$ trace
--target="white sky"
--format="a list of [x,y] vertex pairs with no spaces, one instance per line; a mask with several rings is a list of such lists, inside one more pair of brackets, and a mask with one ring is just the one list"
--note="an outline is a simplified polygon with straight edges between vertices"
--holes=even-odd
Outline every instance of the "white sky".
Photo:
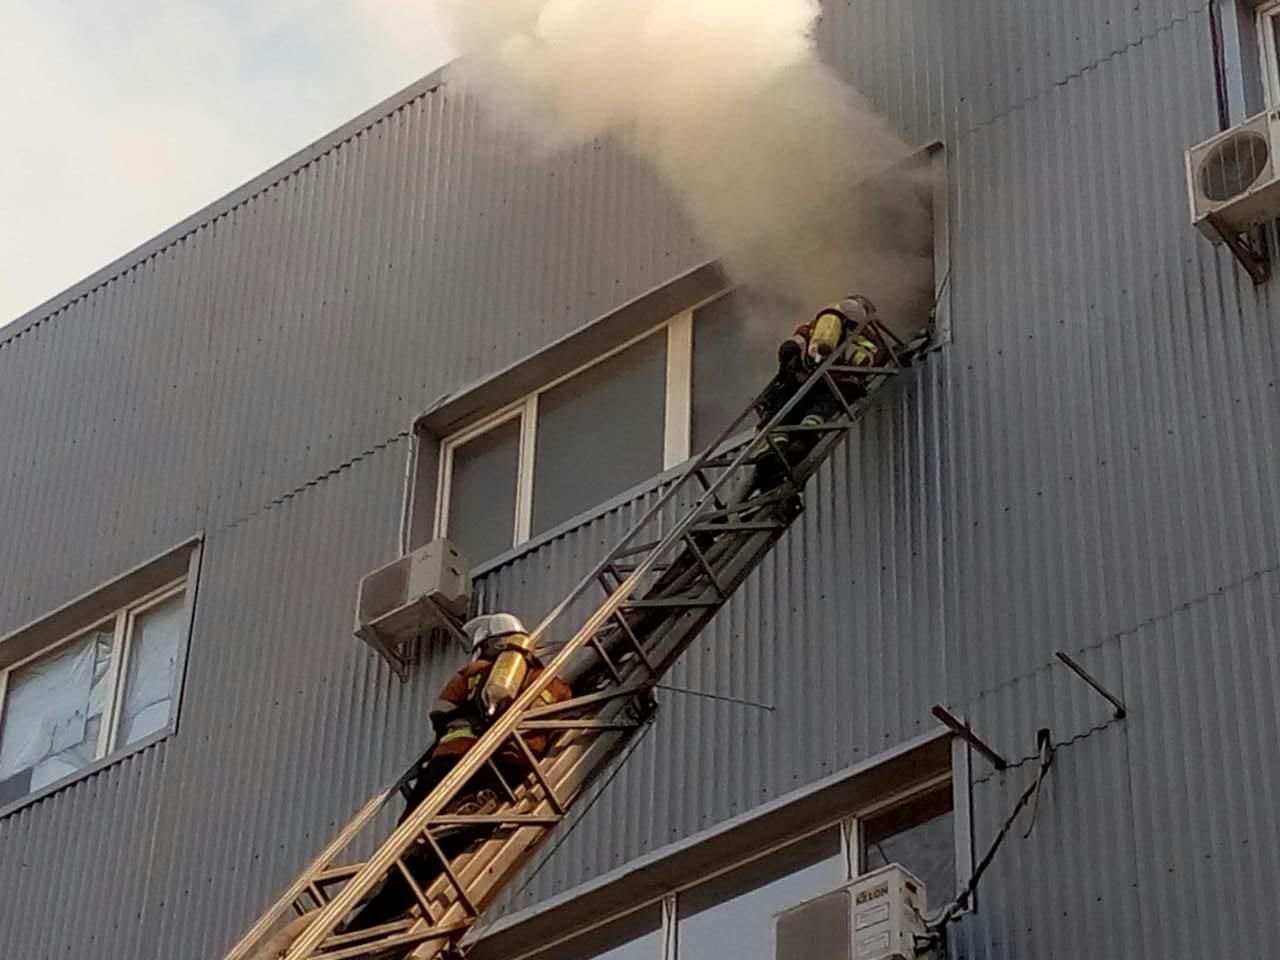
[[0,327],[445,62],[447,51],[429,0],[130,0],[0,0]]

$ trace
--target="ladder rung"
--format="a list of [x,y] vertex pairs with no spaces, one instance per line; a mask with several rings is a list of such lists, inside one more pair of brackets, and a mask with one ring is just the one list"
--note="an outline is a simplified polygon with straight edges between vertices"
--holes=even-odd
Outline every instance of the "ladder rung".
[[709,533],[742,532],[769,531],[785,529],[786,524],[775,521],[738,521],[734,522],[699,524],[692,527],[690,532]]
[[[650,552],[657,547],[664,541],[658,540],[654,540],[624,549],[618,550],[613,555],[615,559],[623,557],[633,556],[637,554]],[[614,563],[615,568],[618,565]]]
[[325,884],[340,879],[345,879],[353,876],[364,867],[364,863],[358,863],[330,867],[316,873],[313,878],[313,882],[317,884]]
[[[612,564],[611,569],[617,573],[627,575],[635,571],[640,566],[639,562],[629,564]],[[671,567],[671,563],[657,563],[650,566],[649,571],[652,573],[659,573],[664,572]]]
[[828,372],[834,375],[857,376],[888,376],[900,374],[901,367],[871,367],[849,366],[832,366]]
[[542,707],[531,709],[526,713],[524,723],[538,718],[557,715],[601,703],[642,693],[646,688],[643,684],[634,684],[590,694]]
[[768,433],[772,434],[795,434],[836,432],[844,430],[851,426],[853,422],[846,418],[842,418],[838,421],[833,421],[820,424],[807,424],[783,425],[772,428]]
[[417,923],[416,918],[409,917],[367,928],[345,933],[335,934],[324,941],[324,947],[331,947],[344,946],[355,943],[364,943],[378,937],[385,936],[392,936],[405,933]]
[[566,731],[577,730],[620,731],[636,729],[638,725],[633,723],[596,721],[592,720],[566,720],[564,721],[526,721],[521,723],[519,727],[520,731]]
[[324,950],[313,955],[315,960],[353,960],[381,955],[387,950],[394,948],[414,945],[464,931],[466,926],[459,924],[436,928],[430,927],[421,931],[409,932],[417,922],[412,920],[403,933],[392,935],[380,940],[364,942],[352,947],[332,952]]
[[626,609],[659,609],[663,608],[678,609],[712,607],[717,606],[722,602],[718,599],[704,600],[700,599],[679,598],[675,599],[650,599],[627,601],[622,606]]
[[429,822],[429,827],[449,827],[479,825],[502,826],[508,825],[553,827],[560,822],[561,817],[553,816],[486,814],[469,815],[463,814],[450,814],[437,816]]
[[699,523],[704,526],[717,520],[739,515],[745,512],[759,510],[765,507],[783,503],[792,498],[795,494],[790,491],[778,492],[771,492],[744,500],[722,510],[709,511],[701,515]]

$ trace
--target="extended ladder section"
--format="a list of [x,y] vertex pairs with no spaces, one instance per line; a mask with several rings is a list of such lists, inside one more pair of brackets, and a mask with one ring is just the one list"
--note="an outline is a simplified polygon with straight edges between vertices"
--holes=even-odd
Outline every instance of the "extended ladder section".
[[[872,318],[859,329],[882,347],[883,367],[852,367],[846,346],[832,354],[749,441],[739,440],[753,428],[759,398],[669,484],[637,525],[539,625],[533,634],[547,667],[420,804],[362,860],[355,851],[376,846],[359,838],[381,822],[378,813],[402,783],[374,797],[232,950],[225,960],[340,960],[407,956],[423,960],[456,953],[464,936],[555,827],[653,715],[655,685],[801,512],[804,485],[859,417],[875,392],[919,355],[923,341],[905,343]],[[399,920],[350,930],[352,914],[388,881],[411,891],[411,902]],[[528,772],[522,782],[511,782],[494,758],[500,752],[524,757]],[[557,675],[571,684],[573,698],[548,706],[541,693]],[[466,803],[479,776],[500,787],[487,807]],[[459,846],[459,830],[471,842]]]

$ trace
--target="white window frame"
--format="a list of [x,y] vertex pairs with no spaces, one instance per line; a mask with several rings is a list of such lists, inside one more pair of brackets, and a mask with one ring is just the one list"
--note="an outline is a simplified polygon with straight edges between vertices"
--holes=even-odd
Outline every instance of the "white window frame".
[[518,547],[531,539],[539,397],[603,362],[660,333],[666,334],[666,384],[664,406],[663,470],[670,469],[689,459],[691,434],[693,313],[693,307],[654,326],[566,373],[549,381],[524,397],[442,440],[439,461],[433,537],[448,537],[454,458],[459,448],[518,418],[521,427],[517,458],[515,511],[511,548]]
[[[182,671],[177,669],[173,694],[174,709],[165,730],[122,748],[118,742],[122,703],[124,698],[129,658],[133,648],[134,626],[138,617],[165,602],[188,592],[190,577],[185,575],[132,601],[110,614],[0,669],[0,724],[3,723],[6,699],[11,675],[24,667],[56,653],[66,647],[110,625],[113,639],[107,686],[111,693],[104,708],[101,728],[92,763],[86,768],[14,800],[11,805],[6,805],[0,813],[8,812],[13,806],[22,805],[57,788],[70,780],[86,775],[124,749],[131,751],[167,734],[175,725]],[[180,666],[184,659],[188,639],[184,632],[180,645]]]
[[1280,28],[1280,1],[1261,3],[1256,12],[1256,30],[1258,37],[1265,101],[1268,109],[1280,109],[1280,50],[1277,43],[1277,32]]

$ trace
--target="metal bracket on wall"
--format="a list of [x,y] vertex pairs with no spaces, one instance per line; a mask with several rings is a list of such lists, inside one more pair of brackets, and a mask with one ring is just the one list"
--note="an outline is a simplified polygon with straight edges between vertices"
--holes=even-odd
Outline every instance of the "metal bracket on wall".
[[1271,273],[1270,261],[1263,237],[1257,247],[1246,235],[1237,233],[1227,226],[1217,214],[1210,213],[1206,221],[1248,273],[1255,285],[1261,285],[1269,280]]
[[1008,768],[1008,761],[974,733],[967,723],[958,718],[941,705],[935,705],[932,709],[933,716],[945,725],[957,736],[964,740],[994,766],[996,770],[1002,771]]
[[1058,651],[1054,655],[1084,682],[1109,702],[1113,706],[1115,719],[1120,720],[1127,716],[1127,708],[1124,702],[1110,692],[1082,666],[1064,652]]

